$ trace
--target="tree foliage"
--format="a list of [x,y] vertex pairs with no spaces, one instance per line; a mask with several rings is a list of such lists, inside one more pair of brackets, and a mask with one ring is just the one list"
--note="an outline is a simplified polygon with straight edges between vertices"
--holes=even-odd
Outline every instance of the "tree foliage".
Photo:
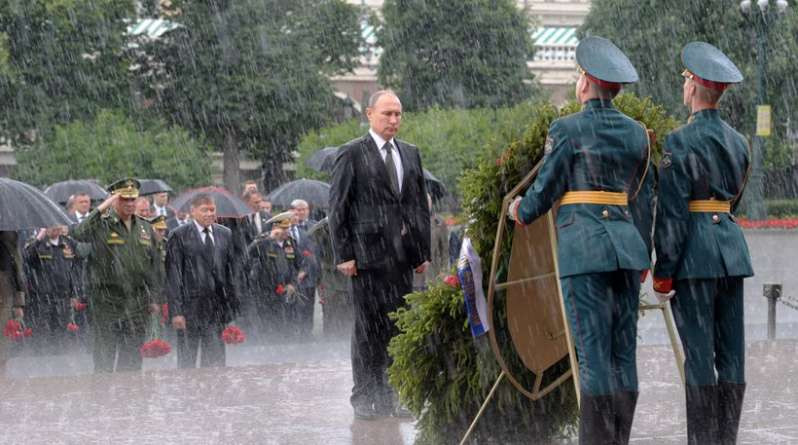
[[[747,134],[753,134],[756,120],[756,92],[757,77],[756,44],[753,25],[741,12],[738,0],[705,0],[701,1],[657,0],[594,0],[589,13],[580,30],[581,35],[598,35],[611,39],[628,55],[640,74],[640,81],[629,88],[637,94],[654,97],[670,112],[686,120],[688,110],[682,105],[681,50],[688,42],[696,40],[709,42],[722,50],[738,65],[745,77],[744,82],[727,90],[722,103],[721,110],[732,126]],[[786,142],[788,130],[796,131],[798,83],[794,74],[794,61],[798,55],[798,5],[792,0],[786,16],[777,20],[773,15],[767,40],[768,51],[767,95],[773,108],[774,126],[774,137],[769,140],[765,152],[766,165],[777,166],[790,161],[789,146]]]
[[126,106],[129,96],[126,60],[123,51],[126,22],[133,14],[135,3],[131,0],[94,0],[90,1],[68,0],[1,0],[0,5],[0,125],[4,136],[16,144],[29,144],[36,136],[49,131],[53,124],[91,117],[101,108]]
[[51,135],[38,141],[34,145],[18,150],[19,167],[16,173],[22,180],[42,187],[61,180],[91,178],[106,184],[123,177],[160,178],[165,180],[176,190],[199,185],[207,185],[210,181],[210,159],[207,146],[191,137],[186,130],[176,127],[170,127],[162,122],[149,121],[140,125],[120,111],[102,110],[91,121],[78,121],[56,126]]
[[532,97],[535,90],[526,64],[532,48],[528,19],[512,0],[386,0],[383,5],[383,21],[378,24],[377,39],[383,51],[378,71],[380,83],[397,90],[407,110],[419,110],[434,106],[449,107],[497,107],[511,105]]
[[350,70],[355,66],[361,37],[357,9],[341,0],[240,0],[236,1],[206,0],[180,3],[181,14],[172,19],[184,26],[150,49],[164,68],[162,78],[151,82],[159,98],[158,105],[166,117],[205,137],[215,145],[224,147],[225,153],[246,150],[264,162],[268,188],[284,181],[283,163],[292,161],[291,153],[303,133],[330,121],[335,100],[326,74]]
[[[418,418],[418,444],[458,443],[476,414],[500,371],[484,338],[472,340],[467,323],[462,291],[441,283],[423,292],[414,293],[407,297],[409,307],[394,314],[401,333],[392,339],[389,349],[394,361],[389,370],[390,381],[398,390],[401,399]],[[487,283],[503,197],[541,160],[548,128],[553,120],[578,110],[574,102],[559,110],[546,102],[534,106],[522,134],[508,143],[493,146],[479,154],[477,165],[464,174],[461,182],[465,219],[469,221],[467,232],[483,264],[483,287]],[[539,401],[533,403],[507,383],[501,384],[472,436],[473,443],[499,443],[503,444],[550,443],[552,438],[574,428],[577,411],[572,382],[570,380]],[[676,121],[650,100],[624,94],[615,99],[615,106],[631,117],[641,121],[658,135],[664,135],[676,126]],[[527,387],[531,387],[533,377],[515,353],[507,330],[504,300],[500,294],[496,297],[492,327],[510,369]],[[511,232],[504,240],[497,281],[505,281],[512,240]],[[566,358],[545,375],[543,385],[567,369],[568,364]],[[654,153],[661,153],[661,136],[654,145]]]

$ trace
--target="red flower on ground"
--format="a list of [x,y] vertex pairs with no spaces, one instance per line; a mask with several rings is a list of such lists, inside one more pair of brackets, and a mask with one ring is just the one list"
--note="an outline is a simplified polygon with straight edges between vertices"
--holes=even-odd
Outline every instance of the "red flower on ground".
[[448,285],[453,288],[458,288],[460,283],[458,277],[454,275],[449,275],[444,278],[444,283]]
[[70,332],[78,332],[79,330],[79,326],[76,324],[71,322],[67,324],[67,330]]
[[285,294],[286,291],[284,285],[280,284],[276,287],[275,292],[278,294],[276,295],[281,295]]
[[156,338],[143,344],[140,348],[140,353],[143,358],[157,358],[169,354],[171,351],[171,345],[166,341],[160,338]]
[[225,344],[238,344],[242,343],[246,340],[246,336],[244,332],[238,327],[233,325],[228,327],[224,329],[221,335],[222,339]]
[[19,340],[22,336],[23,332],[22,325],[19,321],[14,319],[10,319],[6,324],[3,330],[3,335],[8,338],[14,340]]

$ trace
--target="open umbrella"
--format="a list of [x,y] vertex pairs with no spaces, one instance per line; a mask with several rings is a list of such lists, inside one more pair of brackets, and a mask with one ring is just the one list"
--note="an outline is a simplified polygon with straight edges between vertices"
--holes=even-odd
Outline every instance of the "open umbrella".
[[310,179],[300,179],[284,184],[270,193],[266,198],[269,201],[274,205],[283,208],[288,208],[293,200],[300,199],[307,201],[309,205],[315,208],[328,208],[330,185],[324,182]]
[[215,201],[217,216],[225,218],[239,218],[247,216],[253,212],[248,205],[239,198],[229,192],[223,188],[210,186],[190,190],[180,195],[169,204],[176,211],[189,213],[191,201],[199,194],[207,194]]
[[70,197],[79,193],[87,193],[92,201],[103,201],[108,195],[107,191],[95,182],[91,180],[67,180],[65,181],[57,182],[51,185],[44,190],[44,194],[53,201],[62,205],[65,205]]
[[6,178],[0,178],[0,231],[14,231],[60,225],[68,225],[73,223],[61,208],[43,193],[34,187],[25,183]]
[[332,171],[338,147],[332,146],[328,146],[312,154],[305,162],[306,165],[312,169],[319,172],[326,171]]
[[174,191],[166,182],[160,179],[139,179],[141,186],[140,191],[140,195],[144,196],[164,192],[173,193]]
[[423,175],[425,180],[428,193],[435,199],[439,199],[444,196],[446,191],[443,183],[430,172],[426,169],[423,169]]

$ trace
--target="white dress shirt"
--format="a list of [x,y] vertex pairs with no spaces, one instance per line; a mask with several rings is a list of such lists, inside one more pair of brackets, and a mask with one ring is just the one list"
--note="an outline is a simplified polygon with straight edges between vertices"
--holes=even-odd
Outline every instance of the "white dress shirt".
[[396,172],[399,185],[399,193],[402,189],[403,179],[403,169],[401,157],[397,146],[394,140],[386,141],[370,128],[369,133],[376,144],[381,157],[385,162],[387,151],[383,147],[387,141],[393,147],[391,152],[396,169]]
[[[204,232],[205,228],[200,225],[196,220],[193,220],[195,226],[199,232],[202,242],[205,243],[205,241],[206,233]],[[211,237],[211,241],[215,243],[215,239],[213,235],[213,225],[209,225],[211,226],[208,226],[209,231],[208,235]]]
[[167,210],[165,206],[164,207],[160,207],[156,205],[153,205],[155,216],[167,216]]

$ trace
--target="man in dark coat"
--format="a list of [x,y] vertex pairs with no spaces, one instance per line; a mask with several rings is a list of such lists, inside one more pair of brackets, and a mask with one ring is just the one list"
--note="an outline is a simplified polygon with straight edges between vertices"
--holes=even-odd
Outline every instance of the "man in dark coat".
[[225,366],[225,347],[220,336],[226,325],[236,317],[239,305],[239,260],[235,258],[231,230],[216,223],[216,209],[214,201],[209,195],[199,194],[191,202],[192,223],[177,227],[169,236],[167,243],[166,268],[167,274],[167,292],[172,325],[177,330],[178,338],[177,353],[179,368],[196,368],[197,354],[202,349],[200,367]]
[[317,222],[309,218],[310,208],[307,202],[297,198],[291,204],[293,215],[291,231],[291,235],[295,242],[298,250],[303,257],[303,269],[306,275],[299,284],[302,294],[309,298],[309,304],[296,306],[296,322],[297,333],[300,339],[310,339],[312,330],[316,291],[321,279],[321,265],[319,259],[319,248],[314,239],[309,234],[310,230]]
[[683,100],[692,113],[689,122],[667,136],[659,173],[660,178],[655,239],[657,261],[654,270],[654,289],[661,301],[671,298],[674,318],[685,352],[687,433],[689,444],[735,444],[745,388],[745,363],[743,279],[754,275],[744,234],[732,215],[743,193],[749,167],[747,139],[721,119],[718,103],[726,87],[743,79],[739,70],[720,50],[705,42],[692,42],[683,49],[682,58],[684,66]]
[[388,314],[404,305],[404,296],[412,291],[412,272],[424,273],[430,261],[430,217],[420,155],[416,147],[394,138],[401,123],[402,107],[399,98],[392,91],[382,90],[371,96],[367,110],[370,127],[369,133],[342,146],[339,150],[334,167],[330,195],[330,224],[338,271],[352,277],[355,313],[355,323],[351,348],[354,386],[350,400],[356,417],[366,419],[393,414],[396,406],[394,393],[387,381],[386,370],[390,363],[386,344],[398,332]]
[[36,238],[28,243],[24,250],[25,269],[30,289],[27,316],[30,326],[36,334],[33,338],[38,350],[61,351],[66,346],[65,342],[68,337],[67,325],[71,322],[76,323],[74,313],[79,307],[80,287],[79,287],[82,265],[76,253],[77,247],[75,241],[65,236],[66,227],[56,226],[40,230]]

